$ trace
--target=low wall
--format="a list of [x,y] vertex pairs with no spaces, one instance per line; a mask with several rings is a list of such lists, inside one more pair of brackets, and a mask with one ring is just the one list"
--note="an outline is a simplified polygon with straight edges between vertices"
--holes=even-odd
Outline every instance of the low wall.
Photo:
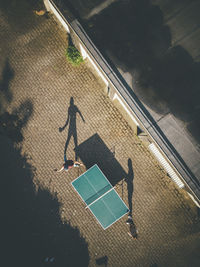
[[134,132],[150,150],[180,189],[183,188],[190,192],[190,196],[198,207],[200,207],[200,189],[198,184],[196,183],[195,178],[178,154],[159,128],[151,116],[138,99],[137,97],[129,87],[124,85],[124,83],[113,70],[90,39],[78,21],[68,10],[59,10],[52,0],[43,0],[46,7],[47,11],[51,12],[63,27],[70,35],[74,44],[81,53],[84,59],[87,58],[105,84],[105,92],[121,112],[124,117],[132,128]]

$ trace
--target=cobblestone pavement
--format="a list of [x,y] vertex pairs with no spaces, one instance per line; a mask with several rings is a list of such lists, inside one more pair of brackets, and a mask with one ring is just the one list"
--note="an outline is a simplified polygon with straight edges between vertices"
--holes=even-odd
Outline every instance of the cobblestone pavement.
[[[26,18],[23,28],[11,24],[5,14],[1,13],[1,37],[4,41],[1,45],[1,73],[7,59],[14,75],[9,83],[10,101],[1,100],[1,112],[5,111],[12,112],[23,103],[28,101],[33,107],[33,112],[23,130],[22,154],[28,155],[30,163],[35,169],[33,182],[37,189],[47,189],[52,195],[56,195],[60,204],[60,215],[63,222],[68,221],[73,228],[77,227],[87,243],[90,257],[89,266],[111,266],[115,267],[146,266],[199,266],[200,262],[199,254],[200,248],[200,225],[197,215],[196,208],[190,199],[180,190],[175,186],[150,153],[140,142],[121,115],[104,93],[104,85],[100,80],[91,70],[87,61],[79,67],[72,67],[66,60],[64,55],[67,42],[65,34],[52,18],[40,17],[31,15]],[[89,211],[84,209],[84,205],[73,189],[70,182],[86,169],[72,169],[67,173],[53,173],[53,168],[61,166],[63,162],[63,153],[68,133],[68,127],[61,133],[58,129],[64,125],[67,118],[67,113],[71,96],[85,120],[85,124],[77,113],[77,128],[78,144],[82,143],[95,134],[100,137],[109,150],[115,151],[114,156],[126,173],[128,173],[128,159],[131,159],[134,176],[133,183],[134,187],[132,200],[134,221],[138,230],[138,240],[133,240],[127,235],[128,227],[125,223],[126,216],[104,231]],[[119,194],[128,205],[128,198],[126,181],[116,187]],[[75,158],[74,149],[74,141],[72,136],[67,151],[68,157]],[[74,266],[72,262],[68,266]]]

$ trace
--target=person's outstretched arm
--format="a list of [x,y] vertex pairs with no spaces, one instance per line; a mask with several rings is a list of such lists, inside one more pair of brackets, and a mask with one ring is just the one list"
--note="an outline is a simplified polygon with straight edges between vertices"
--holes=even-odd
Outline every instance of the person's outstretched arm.
[[58,172],[62,172],[60,171],[64,170],[64,166],[62,166],[60,170],[54,169],[54,171]]

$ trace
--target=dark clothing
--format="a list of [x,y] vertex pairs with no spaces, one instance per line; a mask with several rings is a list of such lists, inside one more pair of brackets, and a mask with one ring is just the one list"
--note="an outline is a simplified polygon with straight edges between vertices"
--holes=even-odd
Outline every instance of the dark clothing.
[[130,224],[130,233],[132,237],[136,239],[137,237],[137,231],[134,224]]
[[67,170],[73,167],[74,165],[74,161],[72,160],[66,160],[63,166],[64,166],[64,169]]

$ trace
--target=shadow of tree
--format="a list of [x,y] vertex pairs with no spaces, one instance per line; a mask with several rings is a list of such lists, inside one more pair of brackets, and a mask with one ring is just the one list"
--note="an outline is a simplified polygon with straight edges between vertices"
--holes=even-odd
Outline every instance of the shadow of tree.
[[163,14],[159,7],[152,4],[150,0],[134,0],[130,1],[117,1],[90,20],[84,22],[94,42],[100,47],[102,51],[110,51],[119,61],[119,66],[123,71],[132,73],[133,79],[133,87],[136,93],[144,103],[157,112],[162,114],[166,113],[166,106],[178,118],[188,123],[188,128],[200,142],[200,129],[199,106],[200,94],[200,64],[194,61],[190,54],[182,46],[172,46],[170,28],[164,24]]
[[121,62],[125,62],[128,68],[141,67],[146,67],[147,63],[160,56],[167,50],[170,45],[171,40],[171,36],[169,28],[163,24],[163,17],[160,8],[151,4],[149,0],[135,0],[131,1],[119,1],[114,3],[98,15],[94,17],[87,23],[91,33],[97,43],[103,50],[108,49],[114,52]]
[[3,94],[5,97],[7,102],[10,102],[12,99],[12,95],[9,88],[9,84],[11,80],[12,80],[14,76],[14,72],[11,66],[10,65],[8,58],[7,58],[5,62],[5,63],[2,74],[2,80],[0,82],[0,90]]
[[22,127],[25,126],[33,111],[33,107],[31,102],[30,100],[26,100],[25,102],[20,105],[20,107],[15,109],[12,114],[5,112],[0,116],[0,134],[9,138],[14,142],[20,142],[23,140],[23,136],[21,132]]
[[54,0],[54,2],[59,9],[63,11],[62,12],[63,14],[67,13],[67,10],[70,10],[75,17],[75,18],[80,20],[82,16],[87,16],[89,11],[96,7],[98,5],[102,4],[102,0],[75,0],[77,1],[71,0]]
[[7,17],[9,25],[18,32],[26,32],[29,28],[33,27],[33,21],[36,21],[37,17],[34,13],[33,11],[35,10],[39,10],[45,7],[42,0],[19,0],[21,1],[15,0],[11,0],[9,1],[1,1],[1,4],[0,8],[5,16]]
[[[14,266],[58,266],[88,266],[89,260],[88,246],[85,240],[80,234],[79,229],[71,226],[70,222],[63,222],[60,217],[60,204],[56,196],[51,194],[47,189],[39,188],[37,191],[33,183],[34,171],[34,167],[27,161],[28,155],[22,155],[22,150],[19,142],[23,141],[22,127],[26,125],[33,111],[32,101],[28,100],[23,103],[11,114],[6,112],[0,116],[1,129],[0,134],[0,166],[1,170],[0,189],[2,200],[1,218],[3,231],[1,238],[3,249],[3,257],[1,260],[2,264],[9,267]],[[45,262],[46,257],[54,257],[54,262]]]

